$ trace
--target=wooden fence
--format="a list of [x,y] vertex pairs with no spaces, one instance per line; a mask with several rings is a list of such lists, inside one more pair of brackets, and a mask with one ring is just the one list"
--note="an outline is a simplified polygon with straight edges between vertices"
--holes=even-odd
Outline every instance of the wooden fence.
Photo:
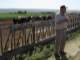
[[[1,24],[0,27],[0,56],[5,56],[3,55],[9,56],[7,55],[11,56],[9,55],[14,55],[18,53],[20,53],[19,50],[22,51],[26,50],[25,49],[21,49],[21,50],[19,49],[25,46],[32,45],[30,44],[35,44],[41,42],[43,42],[45,40],[46,42],[46,40],[51,38],[55,36],[54,23],[54,19],[49,19],[51,20],[47,20],[43,21],[45,20],[40,21],[30,22],[18,24],[6,24],[8,25],[4,24]],[[69,18],[69,23],[67,27],[67,31],[70,31],[75,29],[79,27],[80,25],[80,16],[78,15],[68,15],[70,19]],[[17,53],[16,51],[17,49]],[[11,54],[8,54],[9,53]]]

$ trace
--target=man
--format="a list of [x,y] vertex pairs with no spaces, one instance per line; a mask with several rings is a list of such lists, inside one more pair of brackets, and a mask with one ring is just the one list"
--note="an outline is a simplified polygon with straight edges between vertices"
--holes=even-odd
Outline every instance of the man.
[[56,34],[55,45],[56,49],[55,47],[55,57],[57,58],[63,55],[65,55],[64,49],[65,45],[65,41],[66,37],[65,38],[66,32],[65,31],[66,29],[68,20],[66,15],[65,12],[66,14],[66,9],[65,5],[62,5],[60,8],[60,13],[59,14],[55,16],[55,30]]

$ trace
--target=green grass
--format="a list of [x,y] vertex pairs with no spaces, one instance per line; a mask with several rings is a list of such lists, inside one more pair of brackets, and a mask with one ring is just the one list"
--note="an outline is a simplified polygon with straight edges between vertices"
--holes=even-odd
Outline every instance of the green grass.
[[[48,44],[44,46],[39,45],[41,46],[36,47],[36,48],[30,56],[29,52],[27,53],[22,54],[22,57],[21,55],[20,59],[18,57],[18,60],[43,60],[47,60],[47,58],[51,56],[54,49],[53,50],[54,45],[52,44]],[[12,60],[16,60],[14,58],[14,56]],[[17,56],[19,56],[18,54]]]
[[32,55],[30,57],[26,57],[25,60],[47,60],[48,57],[52,55],[53,47],[52,48],[53,44],[49,44],[45,46],[44,46],[42,51],[40,51],[40,47],[39,49],[38,47],[36,52],[34,51]]
[[76,39],[79,35],[80,37],[80,26],[79,29],[76,30],[76,31],[69,34],[68,35],[69,40],[71,40]]
[[49,14],[36,13],[0,13],[0,18],[10,18],[20,16],[45,16]]

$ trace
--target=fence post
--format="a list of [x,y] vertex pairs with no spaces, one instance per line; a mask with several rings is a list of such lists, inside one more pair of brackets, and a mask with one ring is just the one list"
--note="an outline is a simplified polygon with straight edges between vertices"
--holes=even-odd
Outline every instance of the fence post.
[[35,43],[35,25],[33,25],[32,28],[32,33],[33,39],[32,43]]
[[0,39],[1,51],[1,55],[3,52],[3,47],[2,43],[3,45],[2,40],[2,36],[1,27],[0,30],[0,37],[1,41]]

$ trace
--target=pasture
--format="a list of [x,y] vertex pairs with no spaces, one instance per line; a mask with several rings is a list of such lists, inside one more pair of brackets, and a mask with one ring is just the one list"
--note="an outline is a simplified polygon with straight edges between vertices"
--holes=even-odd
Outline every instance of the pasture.
[[0,13],[0,18],[11,18],[19,16],[47,16],[49,14],[47,13]]

